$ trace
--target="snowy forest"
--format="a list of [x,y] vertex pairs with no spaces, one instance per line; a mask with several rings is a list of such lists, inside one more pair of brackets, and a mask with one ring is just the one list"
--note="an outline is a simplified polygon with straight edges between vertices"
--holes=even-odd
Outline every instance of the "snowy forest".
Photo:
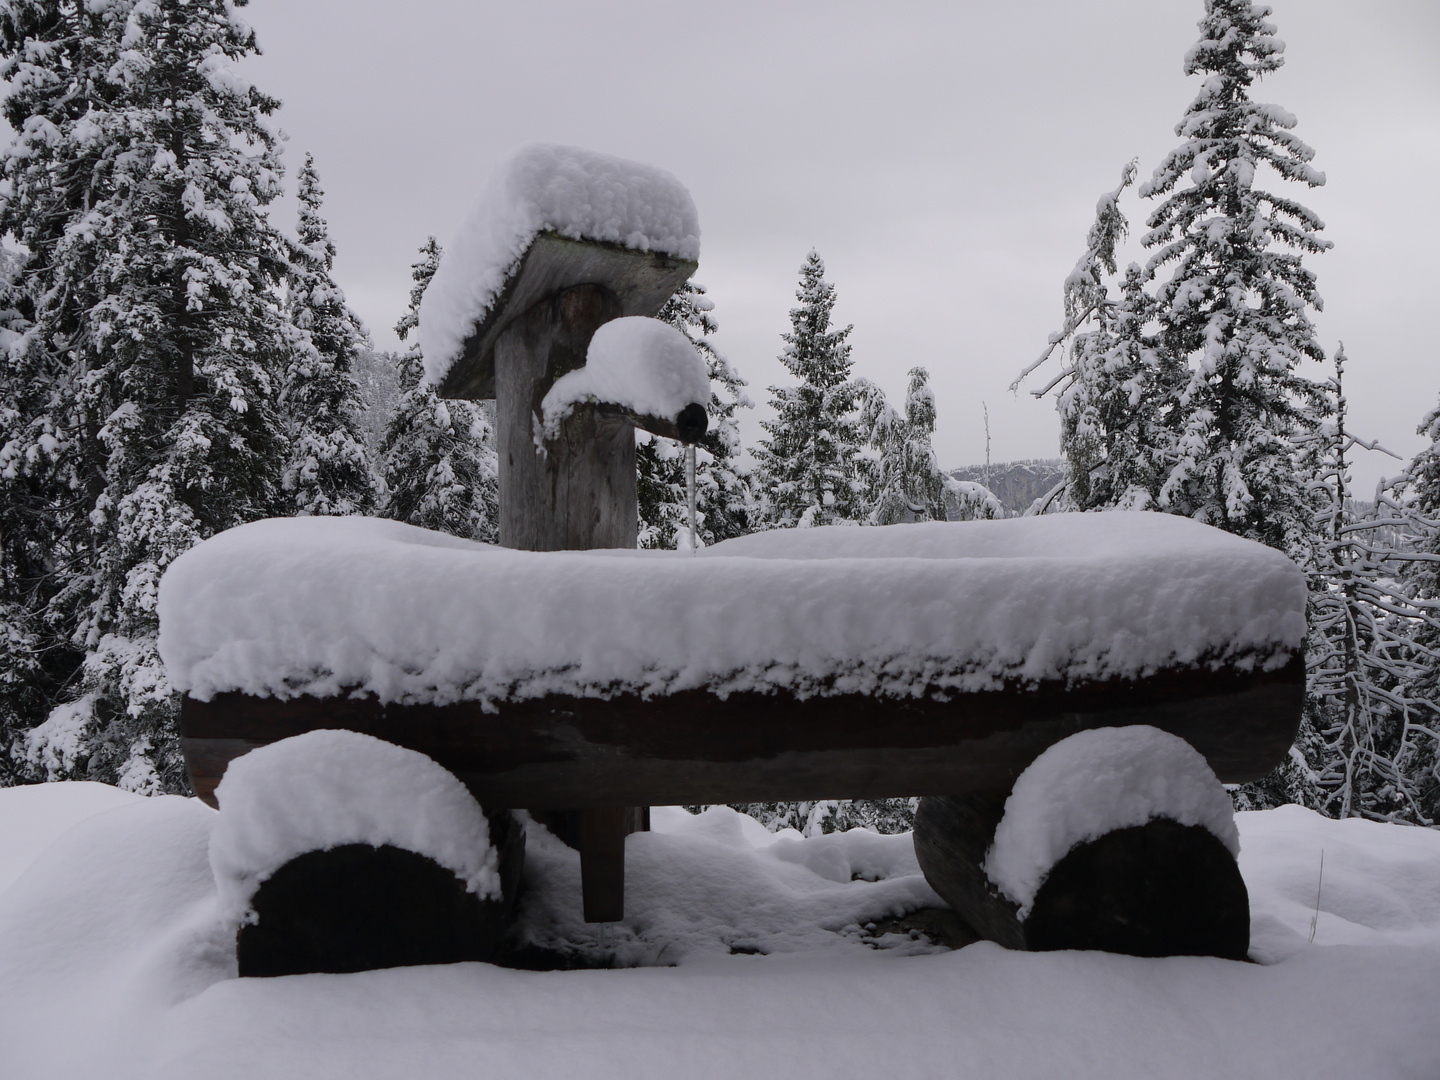
[[[404,352],[378,350],[337,283],[320,166],[308,153],[292,176],[281,161],[277,100],[247,80],[238,66],[259,47],[227,0],[10,0],[0,5],[5,119],[13,133],[0,166],[0,786],[88,778],[144,794],[185,792],[176,700],[156,651],[158,581],[170,563],[197,543],[245,521],[299,515],[374,515],[487,543],[496,540],[497,458],[490,405],[440,398],[426,379],[416,332],[421,300],[443,254],[435,238],[418,238],[409,303],[395,318]],[[1034,515],[1137,511],[1184,515],[1280,550],[1305,570],[1310,588],[1306,716],[1289,760],[1267,780],[1231,792],[1240,810],[1297,803],[1330,816],[1440,825],[1440,405],[1413,418],[1429,444],[1374,493],[1352,489],[1350,459],[1376,445],[1346,422],[1345,368],[1383,362],[1319,340],[1317,263],[1330,244],[1303,193],[1326,183],[1291,114],[1257,94],[1284,61],[1266,10],[1243,0],[1212,0],[1184,69],[1202,84],[1176,125],[1178,142],[1145,179],[1137,162],[1122,164],[1118,186],[1102,196],[1063,295],[1060,329],[1033,328],[1043,354],[1027,371],[1060,414],[1063,479],[1023,511]],[[908,386],[900,403],[854,371],[850,327],[836,319],[837,290],[816,250],[803,253],[779,360],[792,379],[755,402],[738,365],[718,345],[720,319],[704,285],[692,279],[659,315],[688,336],[709,366],[711,424],[696,457],[697,537],[689,536],[684,455],[676,442],[639,435],[639,535],[642,548],[700,547],[761,530],[999,518],[1010,514],[977,468],[942,469],[932,444],[939,417],[926,365],[900,361]],[[913,806],[906,800],[743,806],[773,829],[792,825],[808,835],[864,824],[888,833],[908,828]],[[1120,265],[1130,197],[1138,198],[1144,260]],[[269,214],[289,182],[299,209],[292,227]],[[745,445],[740,420],[757,403],[763,437]]]

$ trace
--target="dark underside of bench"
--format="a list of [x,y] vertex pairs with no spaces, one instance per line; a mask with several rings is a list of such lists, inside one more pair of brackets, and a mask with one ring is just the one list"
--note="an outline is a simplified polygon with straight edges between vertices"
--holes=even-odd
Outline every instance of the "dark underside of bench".
[[181,716],[182,745],[195,792],[213,806],[215,789],[229,761],[255,747],[315,729],[338,728],[361,732],[425,753],[465,781],[483,806],[580,808],[836,798],[875,798],[1005,790],[1042,750],[1080,729],[1146,723],[1183,737],[1204,755],[1224,783],[1258,780],[1280,763],[1297,735],[1304,689],[1304,662],[1298,656],[1276,672],[1169,670],[1143,679],[915,698],[841,694],[800,700],[783,693],[735,693],[723,698],[699,689],[646,699],[626,694],[608,700],[557,695],[504,703],[488,714],[477,704],[385,705],[372,698],[258,698],[230,692],[206,702],[185,698]]

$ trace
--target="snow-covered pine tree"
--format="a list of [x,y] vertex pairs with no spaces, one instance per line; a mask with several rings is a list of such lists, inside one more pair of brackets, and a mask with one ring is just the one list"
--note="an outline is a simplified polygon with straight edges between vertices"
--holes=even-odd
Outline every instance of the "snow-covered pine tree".
[[[715,348],[711,338],[719,329],[703,284],[687,281],[666,303],[656,317],[685,332],[706,362],[710,380],[709,428],[696,449],[696,478],[697,526],[703,546],[749,532],[754,511],[749,472],[739,459],[741,447],[737,409],[753,407],[744,390],[746,382],[726,357]],[[642,434],[637,449],[639,524],[639,547],[673,549],[680,533],[689,529],[683,448],[672,441]]]
[[880,525],[903,522],[947,519],[945,497],[947,489],[971,517],[1003,516],[1003,510],[997,513],[998,501],[975,497],[974,485],[963,485],[940,470],[932,445],[935,420],[935,406],[927,369],[919,366],[910,369],[905,411],[903,417],[888,404],[881,389],[866,380],[856,380],[862,401],[860,425],[876,455],[875,482],[870,497],[868,523]]
[[906,469],[906,427],[904,418],[890,405],[882,389],[867,379],[856,379],[860,402],[860,429],[873,455],[861,459],[861,473],[867,482],[868,523],[884,525],[913,520],[913,513],[905,494]]
[[856,423],[857,387],[850,377],[852,364],[848,339],[853,328],[831,329],[831,319],[836,297],[834,285],[824,280],[824,264],[817,252],[811,251],[800,270],[799,305],[790,311],[792,330],[782,336],[786,346],[779,359],[800,382],[795,386],[770,388],[776,419],[760,422],[771,437],[761,440],[757,453],[757,482],[770,526],[801,527],[862,520],[866,516],[865,487],[858,476],[856,462],[862,444]]
[[369,347],[369,337],[356,315],[350,311],[332,273],[336,250],[321,212],[323,194],[311,155],[307,153],[297,181],[299,212],[297,242],[292,247],[286,287],[286,313],[298,333],[282,379],[279,408],[290,449],[282,484],[297,513],[325,515],[364,514],[373,509],[374,482],[360,427],[360,399],[353,371],[359,355]]
[[1142,197],[1164,199],[1150,216],[1143,246],[1155,249],[1145,269],[1148,276],[1172,268],[1155,293],[1159,347],[1184,376],[1165,389],[1165,424],[1173,432],[1175,460],[1159,487],[1158,505],[1260,541],[1303,560],[1313,517],[1309,478],[1296,473],[1294,444],[1333,409],[1323,386],[1298,373],[1302,361],[1325,359],[1306,309],[1321,307],[1314,275],[1301,260],[1332,246],[1318,235],[1324,224],[1296,200],[1258,188],[1264,165],[1282,180],[1318,187],[1326,180],[1310,163],[1314,151],[1292,133],[1297,119],[1280,107],[1250,100],[1251,85],[1283,64],[1283,47],[1267,17],[1271,10],[1246,0],[1206,0],[1201,38],[1185,57],[1185,71],[1206,79],[1175,130],[1184,140],[1140,187]]
[[0,231],[24,253],[19,281],[31,326],[8,355],[6,399],[21,402],[6,428],[2,469],[26,488],[25,536],[7,540],[7,575],[15,575],[44,666],[43,712],[28,714],[24,751],[25,766],[37,777],[89,776],[143,792],[184,787],[175,731],[176,702],[156,653],[156,586],[165,566],[196,541],[224,528],[276,512],[285,447],[271,402],[289,341],[277,298],[286,263],[284,241],[265,219],[263,208],[279,191],[280,170],[268,116],[279,104],[246,82],[234,63],[257,49],[253,35],[227,0],[84,3],[13,0],[0,15],[0,52],[13,88],[3,107],[17,138],[4,156]]
[[19,259],[0,248],[0,787],[8,786],[22,777],[16,748],[26,732],[45,711],[45,691],[55,680],[47,675],[39,615],[45,609],[47,541],[54,531],[45,517],[47,507],[44,469],[37,476],[19,457],[25,420],[31,406],[29,389],[15,378],[25,370],[16,347],[29,325],[18,309],[28,305],[13,283]]
[[399,375],[400,359],[397,353],[387,350],[365,349],[357,357],[353,373],[359,392],[359,429],[369,460],[376,464],[378,484],[378,471],[385,428],[399,401]]
[[[469,539],[495,542],[498,526],[498,465],[492,424],[480,403],[440,399],[424,377],[422,357],[418,341],[398,357],[400,397],[381,442],[382,516]],[[417,326],[421,299],[440,262],[441,250],[433,235],[422,245],[412,271],[414,282],[408,308],[397,323],[394,331],[403,342]]]
[[[1415,457],[1408,467],[1404,483],[1405,504],[1416,515],[1427,522],[1440,521],[1440,404],[1423,419],[1418,432],[1430,441]],[[1440,608],[1440,531],[1426,529],[1416,540],[1414,547],[1418,558],[1407,567],[1405,574],[1406,583],[1415,599]],[[1423,684],[1431,700],[1440,700],[1440,666],[1431,665]],[[1440,648],[1440,637],[1424,635],[1424,639],[1430,646]]]

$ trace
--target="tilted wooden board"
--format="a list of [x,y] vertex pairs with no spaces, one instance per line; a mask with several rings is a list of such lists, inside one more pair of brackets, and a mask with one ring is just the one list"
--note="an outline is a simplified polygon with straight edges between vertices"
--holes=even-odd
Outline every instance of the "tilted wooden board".
[[697,268],[697,263],[656,252],[643,252],[604,242],[573,240],[547,231],[533,241],[503,289],[465,343],[460,358],[455,361],[438,388],[440,397],[478,400],[496,397],[494,348],[498,338],[510,323],[540,302],[578,285],[601,284],[619,299],[620,315],[653,316]]
[[735,693],[723,699],[700,689],[644,699],[634,695],[600,698],[556,696],[501,703],[498,713],[484,713],[478,704],[385,705],[372,698],[257,698],[229,692],[206,702],[185,698],[181,716],[182,744],[194,791],[213,806],[215,789],[229,761],[255,747],[317,728],[341,728],[363,732],[425,753],[460,777],[485,807],[598,807],[955,794],[970,791],[1008,791],[1017,775],[1048,746],[1082,729],[1145,723],[1183,737],[1207,758],[1222,782],[1238,783],[1261,778],[1283,760],[1298,730],[1304,690],[1304,662],[1298,657],[1274,672],[1169,670],[1138,680],[913,698],[888,698],[853,694],[797,699],[786,694]]

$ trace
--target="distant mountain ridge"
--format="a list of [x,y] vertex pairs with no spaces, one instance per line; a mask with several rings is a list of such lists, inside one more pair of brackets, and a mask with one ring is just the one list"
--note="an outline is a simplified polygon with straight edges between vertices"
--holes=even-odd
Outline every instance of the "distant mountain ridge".
[[[1038,498],[1042,497],[1065,478],[1065,465],[1061,458],[1030,459],[1001,463],[992,463],[989,467],[989,488],[1007,510],[1007,516],[1016,516],[1024,512]],[[950,470],[948,474],[957,480],[985,484],[987,470],[985,464],[964,466]]]

